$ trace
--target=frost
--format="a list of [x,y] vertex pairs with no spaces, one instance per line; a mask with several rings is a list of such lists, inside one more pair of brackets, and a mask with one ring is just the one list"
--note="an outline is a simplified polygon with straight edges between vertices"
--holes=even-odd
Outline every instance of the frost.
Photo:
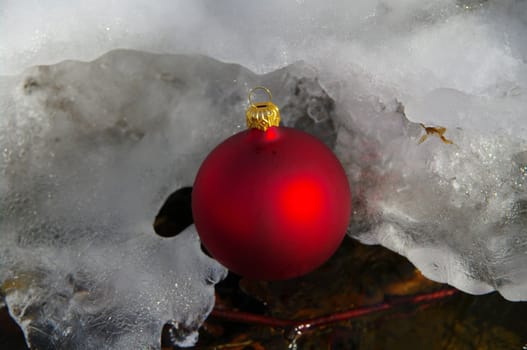
[[420,125],[407,121],[401,104],[386,104],[371,99],[366,102],[352,97],[351,93],[340,104],[349,115],[339,133],[336,148],[347,169],[355,198],[355,214],[352,222],[351,235],[366,243],[379,243],[407,257],[429,278],[450,284],[468,293],[479,294],[497,290],[509,300],[527,300],[527,256],[526,217],[527,182],[526,161],[527,139],[515,137],[496,127],[494,134],[475,129],[447,129],[445,135],[454,144],[446,144],[432,133],[422,144],[417,142],[426,131]]
[[[221,100],[229,88],[210,84],[198,75],[210,76],[208,69],[215,71],[220,63],[210,60],[182,57],[178,59],[157,58],[137,53],[115,53],[90,64],[69,62],[54,66],[33,68],[6,84],[2,98],[6,104],[1,135],[2,202],[0,228],[2,237],[0,275],[10,312],[22,326],[30,343],[37,348],[90,349],[159,348],[161,329],[164,323],[171,322],[180,330],[175,343],[188,345],[214,304],[214,285],[225,276],[225,269],[201,252],[193,225],[175,238],[161,238],[154,233],[152,223],[164,200],[176,188],[192,184],[197,166],[216,138],[205,139],[200,127],[218,129],[217,138],[227,136],[235,127],[232,122],[221,126],[222,117],[202,119],[218,114]],[[230,71],[221,64],[221,71],[228,76]],[[197,100],[208,101],[199,110]],[[230,75],[236,75],[240,69],[232,67]]]

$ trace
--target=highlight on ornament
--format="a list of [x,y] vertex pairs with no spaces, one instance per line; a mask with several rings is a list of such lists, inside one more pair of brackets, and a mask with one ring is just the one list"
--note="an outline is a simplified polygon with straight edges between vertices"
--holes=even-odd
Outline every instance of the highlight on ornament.
[[[196,228],[203,244],[215,259],[232,271],[249,279],[276,280],[294,278],[310,272],[324,263],[332,256],[344,238],[351,214],[351,194],[345,171],[337,158],[330,149],[315,137],[297,129],[280,126],[280,110],[272,101],[271,91],[264,87],[256,87],[250,91],[248,97],[249,105],[246,111],[247,129],[228,138],[213,149],[203,162],[197,174],[192,193],[192,211]],[[260,89],[268,95],[268,101],[254,102],[253,95]]]

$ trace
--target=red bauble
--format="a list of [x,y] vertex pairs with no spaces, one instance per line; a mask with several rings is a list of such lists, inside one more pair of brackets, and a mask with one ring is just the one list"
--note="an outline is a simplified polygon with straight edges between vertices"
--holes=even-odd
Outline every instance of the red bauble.
[[229,138],[214,149],[204,161],[197,175],[192,194],[192,207],[195,224],[202,242],[214,258],[234,272],[251,279],[275,280],[296,277],[311,271],[326,261],[335,251],[343,239],[349,221],[351,209],[351,196],[348,182],[341,164],[328,147],[309,134],[295,129],[282,127],[272,127],[265,131],[250,129],[239,133]]

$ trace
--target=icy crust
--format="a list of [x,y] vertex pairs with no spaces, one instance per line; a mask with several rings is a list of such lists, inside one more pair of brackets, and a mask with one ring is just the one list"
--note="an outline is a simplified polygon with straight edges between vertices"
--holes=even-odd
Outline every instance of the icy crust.
[[168,195],[180,187],[192,184],[198,165],[213,145],[237,130],[235,114],[241,116],[243,98],[231,83],[245,70],[200,57],[157,56],[133,52],[115,52],[91,63],[67,62],[53,66],[34,67],[18,77],[3,80],[0,138],[1,159],[0,278],[10,312],[22,327],[30,344],[39,349],[159,349],[163,323],[171,322],[175,325],[174,342],[179,345],[191,345],[197,337],[197,330],[212,308],[214,301],[214,285],[225,276],[226,270],[202,252],[193,226],[174,238],[161,238],[154,233],[152,226],[155,216]]
[[[348,93],[345,99],[336,103],[343,112],[342,126],[339,131],[336,149],[346,167],[351,182],[355,209],[349,234],[368,244],[381,244],[407,257],[429,278],[450,284],[468,293],[481,294],[497,290],[506,298],[514,301],[527,300],[527,141],[509,134],[505,115],[519,120],[521,109],[511,116],[507,109],[501,111],[495,108],[495,133],[479,128],[446,128],[443,141],[437,125],[424,140],[425,127],[433,128],[439,123],[421,125],[407,120],[403,103],[356,95],[350,88],[344,88]],[[464,110],[458,106],[470,104],[476,97],[459,93],[456,100],[441,100],[459,113],[474,113],[468,108]],[[432,100],[432,114],[439,102]]]

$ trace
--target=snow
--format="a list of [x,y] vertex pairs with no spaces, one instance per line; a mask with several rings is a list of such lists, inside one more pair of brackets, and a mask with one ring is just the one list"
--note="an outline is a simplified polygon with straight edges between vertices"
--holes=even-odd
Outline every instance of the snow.
[[[172,240],[154,236],[151,223],[164,200],[175,189],[191,185],[201,160],[217,142],[242,129],[246,92],[255,85],[268,85],[282,110],[284,123],[316,134],[333,147],[346,168],[352,186],[354,213],[348,234],[368,244],[381,244],[408,257],[426,276],[476,294],[497,290],[508,300],[527,300],[527,234],[526,229],[527,125],[524,114],[527,107],[527,3],[523,1],[429,0],[379,1],[270,1],[257,3],[198,1],[95,0],[85,4],[55,0],[47,1],[3,1],[0,11],[0,75],[0,103],[1,193],[0,233],[2,237],[0,279],[11,281],[17,276],[25,276],[6,298],[11,311],[34,341],[41,341],[31,327],[44,328],[57,343],[87,338],[100,349],[108,338],[114,349],[136,342],[157,347],[160,326],[172,318],[190,333],[179,341],[188,345],[213,304],[213,286],[226,272],[201,252],[192,228]],[[106,336],[96,327],[67,332],[68,327],[107,317],[117,318],[115,335]],[[418,123],[447,129],[443,136],[454,144],[443,143],[435,132],[419,145],[418,141],[426,132]],[[31,315],[45,302],[56,306],[49,321]],[[115,51],[98,58],[110,50],[124,48],[141,51]],[[88,64],[62,60],[94,61]],[[159,56],[143,52],[168,53]]]

